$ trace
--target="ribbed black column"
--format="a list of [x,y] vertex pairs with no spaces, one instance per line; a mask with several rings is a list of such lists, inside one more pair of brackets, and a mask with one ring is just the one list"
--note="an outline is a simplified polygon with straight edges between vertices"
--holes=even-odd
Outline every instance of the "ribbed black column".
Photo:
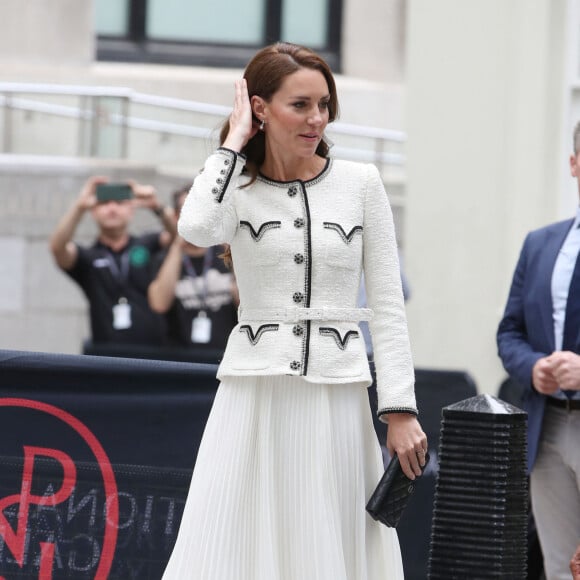
[[490,395],[480,395],[442,409],[439,466],[432,524],[429,563],[429,580],[525,579],[527,575],[527,493],[526,458],[527,444],[526,431],[527,413]]

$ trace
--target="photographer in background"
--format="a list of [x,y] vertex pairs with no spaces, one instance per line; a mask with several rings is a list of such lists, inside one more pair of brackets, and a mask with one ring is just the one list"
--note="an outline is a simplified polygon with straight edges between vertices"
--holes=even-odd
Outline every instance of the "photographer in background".
[[[165,315],[166,319],[169,344],[174,347],[195,351],[195,359],[207,362],[217,362],[221,357],[225,348],[229,334],[237,322],[238,293],[233,273],[220,256],[224,250],[222,246],[198,247],[177,236],[166,253],[160,254],[155,260],[156,275],[148,290],[149,304],[154,311]],[[190,189],[189,184],[173,193],[173,203],[176,219],[180,215],[183,204]]]
[[[147,300],[147,290],[152,274],[151,261],[154,254],[170,244],[175,234],[175,221],[171,209],[163,207],[159,202],[153,187],[132,182],[120,184],[111,184],[106,177],[91,177],[85,183],[78,197],[60,221],[50,239],[50,248],[58,266],[81,287],[89,303],[91,330],[93,344],[111,344],[159,346],[165,342],[165,331],[163,318],[150,310]],[[133,236],[127,231],[136,207],[152,210],[164,224],[164,232]],[[72,241],[77,227],[86,212],[90,212],[99,230],[97,239],[91,247],[83,247]]]

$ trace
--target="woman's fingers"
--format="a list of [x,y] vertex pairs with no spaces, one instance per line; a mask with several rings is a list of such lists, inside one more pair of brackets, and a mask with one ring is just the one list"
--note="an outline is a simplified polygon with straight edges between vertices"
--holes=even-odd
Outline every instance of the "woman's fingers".
[[423,470],[422,469],[426,464],[426,452],[422,447],[418,451],[415,449],[405,453],[398,454],[399,460],[405,474],[412,480],[421,475]]
[[223,144],[223,146],[239,151],[243,148],[250,138],[255,134],[256,130],[253,126],[251,106],[248,94],[246,80],[241,79],[234,82],[235,92],[232,112],[229,118],[229,132],[227,137]]
[[405,454],[398,455],[400,464],[403,471],[407,477],[411,480],[415,480],[416,477],[420,475],[421,472],[416,456],[414,457]]
[[424,467],[426,463],[426,451],[422,448],[418,450],[415,450],[415,453],[418,459],[420,467]]
[[387,436],[387,448],[391,454],[397,453],[402,468],[407,477],[413,480],[416,476],[420,476],[422,472],[421,468],[425,465],[427,449],[427,438],[415,417],[407,414],[392,414],[389,416]]

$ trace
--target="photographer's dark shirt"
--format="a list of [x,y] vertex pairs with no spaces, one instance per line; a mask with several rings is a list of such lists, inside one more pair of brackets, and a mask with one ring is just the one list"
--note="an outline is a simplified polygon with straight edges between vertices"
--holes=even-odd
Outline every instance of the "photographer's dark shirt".
[[[166,314],[169,343],[174,346],[201,349],[209,349],[217,353],[224,352],[230,331],[237,323],[237,309],[232,293],[234,282],[233,274],[218,255],[221,251],[211,247],[208,251],[209,262],[205,257],[183,257],[180,277],[175,290],[175,298],[170,309]],[[192,326],[194,320],[202,310],[211,321],[211,337],[207,343],[196,343],[192,338]],[[163,258],[161,253],[157,259],[157,270],[162,266]]]
[[[160,250],[159,233],[135,237],[131,236],[127,245],[123,250],[114,251],[98,241],[91,247],[78,246],[78,258],[73,268],[65,272],[81,287],[89,302],[92,342],[97,343],[114,343],[158,346],[165,343],[165,324],[163,316],[155,313],[148,307],[147,290],[152,278],[152,259]],[[127,300],[131,310],[131,324],[130,328],[116,329],[113,323],[113,308],[123,299]]]

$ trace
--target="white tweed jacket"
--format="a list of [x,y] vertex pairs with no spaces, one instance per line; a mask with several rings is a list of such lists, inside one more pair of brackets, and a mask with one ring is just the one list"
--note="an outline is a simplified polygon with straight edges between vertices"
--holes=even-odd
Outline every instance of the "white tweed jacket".
[[[379,416],[391,412],[417,413],[414,390],[414,374],[406,321],[392,214],[378,170],[372,165],[329,159],[321,174],[309,181],[277,182],[261,176],[250,186],[242,187],[250,179],[242,173],[245,162],[244,156],[221,147],[207,159],[184,204],[178,226],[180,235],[195,245],[208,246],[224,243],[230,244],[240,299],[239,322],[231,333],[217,377],[248,375],[296,375],[313,382],[334,383],[359,382],[367,387],[372,382],[364,342],[357,322],[374,313],[369,323],[374,348]],[[370,311],[355,308],[363,269]]]

